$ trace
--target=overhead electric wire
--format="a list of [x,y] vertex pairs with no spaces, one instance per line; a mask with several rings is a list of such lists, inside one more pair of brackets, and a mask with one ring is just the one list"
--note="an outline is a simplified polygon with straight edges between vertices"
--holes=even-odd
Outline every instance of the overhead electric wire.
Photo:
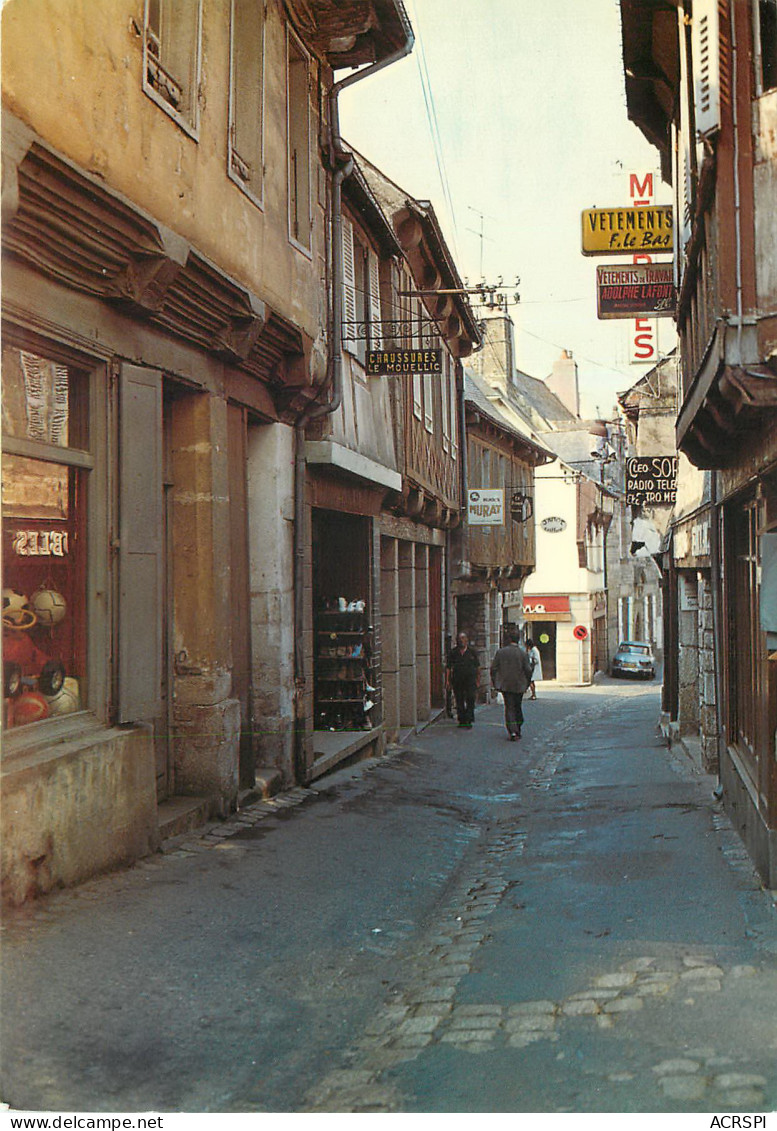
[[416,42],[418,49],[415,54],[434,154],[444,198],[449,210],[453,227],[452,236],[456,261],[460,258],[457,244],[458,226],[449,183],[435,101],[428,68],[424,46],[417,13],[413,4],[412,18],[416,31]]

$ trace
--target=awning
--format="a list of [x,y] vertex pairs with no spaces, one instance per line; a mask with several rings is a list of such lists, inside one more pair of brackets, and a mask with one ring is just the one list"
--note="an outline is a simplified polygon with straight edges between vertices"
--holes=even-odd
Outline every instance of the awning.
[[572,620],[568,595],[526,596],[523,599],[523,610],[524,618],[529,621],[543,621],[560,622]]

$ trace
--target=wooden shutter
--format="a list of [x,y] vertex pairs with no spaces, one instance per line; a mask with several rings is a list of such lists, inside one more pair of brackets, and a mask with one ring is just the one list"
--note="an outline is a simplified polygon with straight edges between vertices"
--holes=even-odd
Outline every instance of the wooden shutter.
[[694,81],[695,117],[696,131],[703,137],[720,127],[720,24],[717,0],[694,0],[692,27],[692,58]]
[[377,257],[370,249],[368,253],[370,304],[370,345],[372,349],[383,349],[383,336],[381,332],[381,315],[379,269],[379,262]]
[[353,227],[348,217],[343,217],[342,228],[343,284],[343,308],[344,334],[346,347],[351,353],[356,353],[356,345],[355,336],[357,332],[355,325],[356,316],[355,271],[353,231]]
[[692,233],[693,219],[693,130],[691,108],[691,90],[686,32],[683,9],[679,8],[678,15],[680,70],[680,104],[679,129],[676,139],[676,167],[675,186],[677,205],[677,217],[675,227],[676,255],[675,259],[676,283],[681,284],[684,271],[684,258],[685,250]]
[[[417,299],[411,308],[413,325],[412,347],[417,349],[423,346],[421,304]],[[420,373],[413,373],[413,413],[420,420],[422,416],[422,378]]]
[[232,0],[231,47],[231,94],[230,163],[231,171],[260,199],[262,189],[264,74],[264,8],[255,0]]
[[162,591],[163,539],[162,510],[162,385],[160,371],[123,364],[120,377],[119,469],[119,541],[118,690],[118,722],[125,723],[154,718],[161,712]]
[[443,350],[442,371],[440,375],[441,404],[443,448],[446,452],[450,450],[450,356],[445,348]]

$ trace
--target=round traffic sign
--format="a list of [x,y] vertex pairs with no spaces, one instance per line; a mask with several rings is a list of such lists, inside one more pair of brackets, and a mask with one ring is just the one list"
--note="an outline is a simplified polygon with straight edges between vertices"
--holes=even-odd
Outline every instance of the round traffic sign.
[[573,634],[576,639],[582,641],[586,639],[588,635],[588,629],[583,625],[577,625],[573,630]]

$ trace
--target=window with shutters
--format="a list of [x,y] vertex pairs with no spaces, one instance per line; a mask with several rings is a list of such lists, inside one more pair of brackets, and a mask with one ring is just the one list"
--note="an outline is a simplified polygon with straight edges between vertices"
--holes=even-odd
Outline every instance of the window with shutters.
[[[424,424],[427,432],[433,433],[435,425],[435,412],[434,379],[431,373],[424,373],[423,380]],[[438,336],[432,335],[422,344],[427,348],[439,348],[440,342]]]
[[289,232],[291,241],[302,250],[309,252],[311,247],[312,218],[311,213],[310,114],[309,91],[310,67],[309,57],[293,32],[288,28],[287,35],[287,129],[288,151]]
[[356,307],[356,272],[354,252],[354,241],[353,226],[349,218],[344,215],[342,221],[343,294],[342,298],[343,346],[349,353],[355,353],[357,344]]
[[[413,333],[412,348],[421,349],[423,345],[422,335],[423,331],[422,306],[420,300],[416,300],[413,309]],[[414,373],[412,378],[413,384],[413,413],[416,418],[421,420],[423,416],[423,399],[422,374]]]
[[76,711],[87,705],[87,579],[87,478],[95,463],[90,452],[88,420],[89,377],[85,371],[29,350],[6,346],[2,352],[3,382],[3,454],[2,515],[4,727],[12,729]]
[[443,350],[442,372],[440,376],[442,431],[443,450],[448,453],[451,449],[451,418],[450,414],[451,404],[450,373],[450,356],[447,350]]
[[445,355],[446,367],[446,375],[445,379],[449,392],[449,424],[451,458],[456,459],[458,454],[459,438],[458,402],[456,384],[456,363],[446,351]]
[[[483,448],[481,460],[481,473],[479,486],[484,489],[492,487],[492,477],[491,462],[492,454],[490,448]],[[484,539],[490,540],[491,534],[491,525],[484,525],[478,530]]]
[[369,290],[369,344],[371,349],[381,349],[383,345],[383,337],[381,327],[380,270],[380,265],[377,255],[369,248],[366,253],[367,259],[367,271]]
[[379,281],[379,270],[377,257],[361,238],[348,218],[344,216],[342,233],[343,245],[343,279],[344,297],[343,302],[344,348],[359,360],[361,366],[366,365],[366,348],[379,348],[381,341],[379,327],[380,314]]
[[200,64],[201,22],[201,0],[146,0],[144,15],[144,67],[143,90],[190,134],[195,137],[198,126],[198,95]]
[[231,17],[230,94],[230,109],[228,167],[229,176],[261,207],[263,197],[264,111],[264,64],[265,6],[255,0],[232,0]]

